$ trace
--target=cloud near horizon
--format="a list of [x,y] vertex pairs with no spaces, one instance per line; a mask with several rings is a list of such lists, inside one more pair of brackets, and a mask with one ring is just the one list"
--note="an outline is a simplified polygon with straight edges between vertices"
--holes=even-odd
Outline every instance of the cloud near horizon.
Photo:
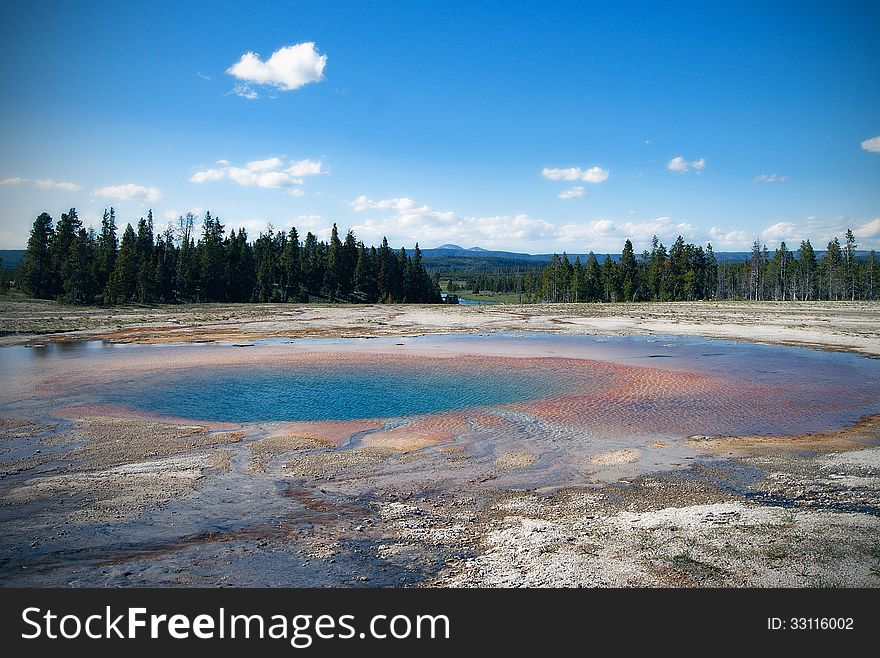
[[229,92],[253,101],[260,96],[250,85],[259,85],[268,86],[281,91],[290,91],[298,89],[307,84],[322,81],[324,77],[323,73],[328,57],[318,52],[314,42],[305,42],[280,48],[264,61],[256,52],[247,52],[233,65],[226,70],[227,74],[241,81]]
[[116,186],[109,186],[93,190],[94,195],[100,197],[127,201],[132,200],[142,200],[150,202],[157,202],[161,197],[161,192],[157,188],[129,183]]
[[31,179],[20,177],[13,177],[0,180],[0,185],[14,186],[19,185],[31,185],[40,189],[61,189],[67,191],[79,191],[82,187],[74,182],[55,181],[51,179]]
[[385,236],[394,244],[412,244],[418,241],[422,247],[429,248],[448,242],[504,250],[519,250],[531,253],[567,250],[572,253],[582,253],[591,249],[598,253],[618,253],[626,239],[630,239],[638,252],[650,247],[651,239],[655,234],[667,247],[680,235],[687,241],[697,244],[711,243],[716,251],[747,251],[756,238],[773,250],[784,239],[792,249],[803,239],[811,238],[817,249],[821,249],[835,236],[842,237],[848,225],[853,226],[854,234],[865,243],[860,248],[872,248],[880,239],[880,218],[863,224],[840,217],[830,218],[808,217],[798,221],[782,221],[756,232],[713,226],[706,229],[689,222],[665,216],[642,220],[619,220],[606,217],[587,221],[556,223],[524,214],[481,216],[469,216],[450,211],[440,211],[406,196],[377,200],[361,195],[349,204],[356,213],[367,215],[368,219],[351,227],[365,243],[378,242]]

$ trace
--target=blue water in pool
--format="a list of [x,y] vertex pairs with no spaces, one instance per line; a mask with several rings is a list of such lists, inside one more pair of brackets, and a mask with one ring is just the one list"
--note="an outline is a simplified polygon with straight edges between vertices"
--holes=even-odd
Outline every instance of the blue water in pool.
[[437,412],[460,408],[516,402],[552,394],[563,389],[542,374],[519,373],[516,378],[500,372],[482,372],[463,377],[461,372],[429,364],[416,368],[395,368],[376,370],[346,366],[335,369],[297,366],[283,367],[209,368],[153,376],[147,381],[120,382],[98,393],[102,401],[140,409],[165,415],[227,422],[345,420],[404,416]]

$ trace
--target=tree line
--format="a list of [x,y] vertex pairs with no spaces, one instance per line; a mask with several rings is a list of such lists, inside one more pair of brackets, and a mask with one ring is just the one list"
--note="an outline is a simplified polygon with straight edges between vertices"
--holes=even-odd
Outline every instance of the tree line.
[[[874,249],[864,258],[856,258],[856,240],[848,228],[842,244],[836,236],[828,245],[824,254],[819,258],[809,240],[803,240],[797,250],[793,252],[784,241],[771,253],[766,246],[754,241],[749,260],[718,262],[710,243],[705,247],[686,243],[680,235],[669,250],[654,236],[651,249],[636,257],[631,240],[626,240],[618,262],[607,255],[601,265],[592,251],[582,264],[578,256],[572,264],[565,254],[555,255],[537,278],[526,272],[520,276],[520,290],[528,300],[550,302],[736,300],[878,300],[879,269]],[[510,288],[509,276],[499,281],[506,291]]]
[[410,256],[404,248],[393,252],[384,238],[380,247],[367,247],[349,231],[342,240],[334,223],[329,242],[321,241],[309,231],[302,241],[295,227],[286,232],[269,229],[252,242],[243,228],[226,233],[220,219],[206,212],[196,236],[196,217],[190,212],[156,236],[151,211],[134,226],[128,223],[119,240],[114,208],[104,212],[99,230],[84,227],[73,207],[55,223],[49,213],[41,213],[34,222],[16,284],[27,293],[37,298],[56,299],[73,304],[99,304],[203,302],[308,302],[316,299],[333,302],[438,303],[442,301],[438,281],[425,270],[418,243]]

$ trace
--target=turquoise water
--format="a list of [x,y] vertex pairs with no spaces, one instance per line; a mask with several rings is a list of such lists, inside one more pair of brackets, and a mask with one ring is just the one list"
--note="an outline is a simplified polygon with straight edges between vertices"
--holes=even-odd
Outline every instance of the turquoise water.
[[[838,428],[868,414],[880,412],[880,361],[849,354],[697,338],[653,337],[617,337],[499,333],[377,338],[370,341],[350,339],[302,339],[293,344],[268,340],[253,348],[264,356],[278,350],[278,359],[267,363],[263,357],[245,365],[184,365],[203,352],[207,362],[216,363],[233,347],[221,344],[159,345],[121,345],[95,341],[0,348],[0,408],[6,415],[37,413],[67,406],[112,404],[166,416],[229,422],[353,420],[367,418],[392,418],[550,398],[575,393],[593,397],[568,406],[565,416],[555,419],[566,424],[598,426],[604,422],[638,431],[657,431],[663,427],[679,436],[688,433],[797,433]],[[608,368],[573,368],[556,357],[605,361],[628,367],[703,373],[726,382],[722,389],[711,392],[655,388],[646,396],[636,390],[611,395],[615,384]],[[173,366],[128,372],[118,365],[131,359],[147,363],[152,356]],[[327,350],[329,356],[303,361],[284,357],[298,352],[299,346]],[[425,358],[408,350],[435,350],[465,354],[460,358]],[[504,356],[511,354],[537,356],[526,363],[516,359],[483,359],[481,355]],[[120,375],[91,377],[89,373],[101,373],[106,367]],[[542,424],[543,431],[556,431]]]
[[100,400],[170,416],[228,422],[344,420],[406,416],[469,407],[515,402],[551,395],[561,390],[561,386],[549,381],[545,374],[520,372],[514,377],[504,371],[466,372],[436,364],[421,364],[418,368],[389,366],[380,370],[349,366],[330,368],[293,366],[287,367],[216,367],[150,375],[130,382],[120,382],[97,392]]

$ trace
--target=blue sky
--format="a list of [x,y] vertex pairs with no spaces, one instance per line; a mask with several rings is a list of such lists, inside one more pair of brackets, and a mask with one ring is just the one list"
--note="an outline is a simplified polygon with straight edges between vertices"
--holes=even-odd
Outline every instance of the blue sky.
[[861,248],[880,248],[880,126],[880,3],[746,3],[286,2],[274,3],[213,2],[88,2],[7,3],[0,9],[3,99],[0,139],[0,248],[22,248],[35,215],[76,206],[86,224],[98,222],[104,207],[115,206],[123,225],[153,210],[158,229],[181,212],[210,210],[229,227],[245,226],[253,238],[268,225],[301,228],[325,237],[333,221],[371,243],[386,235],[392,244],[431,247],[445,243],[532,252],[617,251],[628,236],[640,250],[655,232],[668,244],[680,233],[693,242],[711,241],[716,250],[741,250],[757,238],[773,248],[781,238],[795,244],[807,236],[820,246],[852,226]]

